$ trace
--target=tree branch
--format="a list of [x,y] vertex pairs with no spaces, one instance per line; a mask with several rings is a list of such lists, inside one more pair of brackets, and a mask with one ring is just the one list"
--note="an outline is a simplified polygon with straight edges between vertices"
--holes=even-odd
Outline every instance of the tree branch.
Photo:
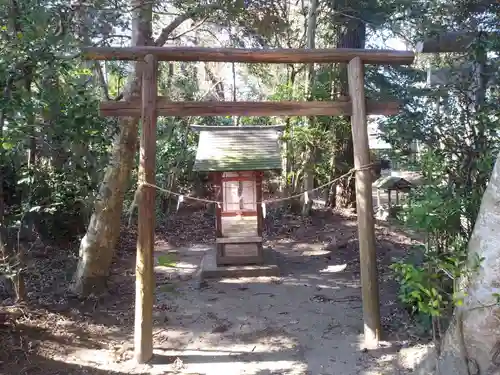
[[210,4],[212,5],[202,6],[194,9],[184,14],[180,15],[173,20],[169,25],[162,29],[161,33],[155,42],[154,45],[158,46],[162,46],[166,43],[173,31],[177,28],[184,22],[204,12],[214,10],[220,10],[224,8],[222,5],[218,4]]
[[203,18],[204,19],[189,29],[179,34],[172,37],[169,37],[168,40],[173,40],[178,39],[187,34],[197,29],[203,25],[209,17],[210,16],[207,16]]
[[106,99],[106,100],[110,100],[109,92],[108,87],[101,65],[98,61],[95,61],[94,68],[98,76],[100,86]]

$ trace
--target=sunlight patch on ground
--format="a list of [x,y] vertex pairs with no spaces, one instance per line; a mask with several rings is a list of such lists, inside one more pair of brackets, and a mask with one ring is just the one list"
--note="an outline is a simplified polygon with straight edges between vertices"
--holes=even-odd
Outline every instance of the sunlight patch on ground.
[[[302,374],[307,370],[307,366],[300,361],[280,359],[279,353],[275,352],[279,357],[275,359],[271,358],[269,352],[253,352],[247,351],[243,352],[235,350],[227,351],[207,351],[186,350],[182,351],[165,351],[157,352],[158,357],[172,363],[165,364],[159,363],[152,366],[152,373],[164,371],[178,371],[181,373],[198,373],[206,375],[235,374],[248,374],[269,373],[284,373],[292,375],[298,374]],[[262,360],[261,357],[266,357],[266,360]]]
[[263,277],[248,277],[232,278],[228,278],[217,280],[217,282],[224,284],[243,284],[247,283],[264,284],[272,283],[274,281],[275,282],[281,278],[277,277],[267,277],[261,276]]
[[175,268],[180,270],[183,269],[189,270],[198,268],[198,264],[185,262],[180,261],[176,261],[174,267],[160,265],[156,265],[154,269],[158,268],[159,269],[166,268],[168,269]]
[[219,375],[223,373],[228,375],[245,374],[281,373],[295,375],[303,374],[307,368],[306,364],[302,362],[302,350],[297,339],[288,335],[284,332],[267,327],[259,319],[246,316],[237,320],[240,324],[232,334],[225,336],[202,333],[182,350],[165,349],[155,351],[156,360],[151,373],[165,373],[163,371],[178,371],[182,374],[197,373],[207,375]]
[[291,238],[283,238],[278,240],[275,242],[282,244],[287,244],[295,242],[295,240]]
[[330,251],[326,250],[306,250],[302,252],[303,257],[304,256],[316,256],[327,255],[331,253]]
[[344,271],[347,267],[347,264],[342,264],[338,265],[330,265],[325,268],[326,269],[319,270],[320,273],[335,273]]
[[58,326],[62,327],[69,326],[73,326],[75,324],[74,320],[63,317],[55,323],[57,327]]
[[322,289],[339,290],[345,287],[344,285],[339,286],[337,285],[316,284],[312,285],[312,284],[306,281],[300,281],[300,280],[296,282],[289,282],[291,281],[283,282],[283,285],[289,286],[300,287],[312,287],[314,286]]
[[112,366],[116,361],[116,359],[113,355],[111,351],[106,350],[90,349],[82,348],[76,350],[69,355],[61,356],[54,356],[54,359],[58,360],[65,363],[71,364],[75,364],[88,363],[93,365],[99,368],[103,366],[110,365]]
[[[230,278],[218,280],[218,283],[225,284],[258,284],[262,285],[269,284],[278,284],[289,287],[318,287],[322,289],[339,290],[346,288],[350,288],[359,289],[361,286],[359,280],[353,279],[352,281],[346,280],[333,280],[331,285],[326,284],[324,277],[313,274],[303,274],[300,278],[278,277],[267,277],[245,278]],[[322,274],[325,275],[326,271]]]
[[[250,361],[227,361],[219,362],[211,360],[204,363],[188,364],[186,365],[182,364],[182,370],[181,374],[198,373],[196,374],[212,375],[229,374],[227,375],[245,374],[249,375],[254,374],[275,374],[273,373],[292,375],[303,375],[307,369],[307,365],[303,363],[294,361],[260,361],[256,362]],[[157,366],[153,366],[153,371],[157,370],[164,371],[177,371],[173,365],[162,366],[161,364]],[[159,372],[163,374],[165,372]]]
[[[384,350],[388,349],[392,347],[392,343],[385,341],[379,341],[378,348],[373,350]],[[359,341],[358,346],[357,345],[358,350],[362,350],[365,348],[364,341],[360,340],[362,341]],[[360,338],[362,337],[361,335]]]

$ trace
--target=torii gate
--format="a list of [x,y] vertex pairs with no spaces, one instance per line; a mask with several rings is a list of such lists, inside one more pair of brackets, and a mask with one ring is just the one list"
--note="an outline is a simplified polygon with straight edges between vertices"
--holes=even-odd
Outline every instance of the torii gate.
[[[370,164],[366,114],[390,115],[397,114],[399,106],[397,102],[366,101],[364,86],[364,64],[397,65],[412,64],[415,53],[406,51],[350,49],[254,49],[141,46],[124,48],[103,47],[99,48],[84,48],[83,55],[88,60],[127,60],[144,61],[142,72],[142,97],[119,102],[109,101],[101,103],[100,112],[104,116],[142,117],[142,129],[140,143],[139,183],[155,184],[156,127],[157,116],[323,116],[351,115],[355,169]],[[172,102],[157,95],[157,61],[188,61],[262,63],[348,63],[348,80],[350,101],[292,101],[270,102]],[[156,190],[150,186],[143,186],[139,202],[136,278],[135,330],[134,335],[135,358],[140,364],[149,361],[153,354],[153,336],[154,266],[153,262],[155,218],[154,209]],[[365,344],[369,346],[377,345],[381,335],[380,313],[373,210],[371,174],[369,169],[356,170],[357,215]]]

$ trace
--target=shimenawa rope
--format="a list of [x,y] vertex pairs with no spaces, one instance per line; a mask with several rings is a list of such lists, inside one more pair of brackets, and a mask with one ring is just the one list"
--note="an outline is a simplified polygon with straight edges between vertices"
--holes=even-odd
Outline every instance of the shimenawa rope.
[[[352,168],[346,173],[318,187],[285,197],[275,198],[263,200],[259,202],[245,202],[249,204],[263,204],[274,203],[294,199],[324,188],[333,184],[344,178],[349,177],[357,171],[367,170],[372,168],[374,164],[372,163],[356,168]],[[181,193],[171,191],[160,187],[156,185],[145,182],[141,183],[139,183],[134,195],[134,199],[128,210],[129,220],[130,225],[132,215],[135,207],[136,207],[139,193],[144,186],[148,186],[156,189],[164,193],[171,194],[180,198],[184,199],[209,203],[213,203],[219,205],[224,202],[188,196]]]

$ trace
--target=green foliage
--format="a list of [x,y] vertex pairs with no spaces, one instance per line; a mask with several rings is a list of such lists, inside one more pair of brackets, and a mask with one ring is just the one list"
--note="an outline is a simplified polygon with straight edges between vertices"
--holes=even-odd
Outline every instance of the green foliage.
[[[0,219],[0,229],[12,229],[19,233],[34,231],[44,242],[62,239],[73,240],[84,234],[103,169],[106,165],[110,142],[116,131],[116,122],[100,118],[98,111],[98,102],[102,98],[98,85],[93,84],[91,68],[74,57],[79,41],[72,28],[77,25],[71,23],[66,3],[37,1],[22,2],[5,2],[0,5],[0,16],[6,23],[0,26],[0,119],[0,160],[4,210]],[[31,247],[27,244],[35,239],[32,235],[22,235],[15,242],[7,239],[0,263],[0,273],[12,278],[27,268],[20,254],[23,248],[26,253]]]
[[[457,59],[463,64],[475,62],[484,46],[480,40],[464,55],[442,55],[431,61],[434,69],[447,69],[450,73],[447,83],[423,88],[423,75],[408,75],[404,81],[414,86],[413,99],[401,94],[406,103],[405,111],[381,123],[386,139],[393,146],[392,157],[402,164],[418,168],[424,177],[425,184],[412,192],[405,204],[399,218],[406,226],[425,236],[425,246],[411,251],[414,256],[395,263],[392,267],[400,284],[400,299],[407,305],[412,313],[425,319],[447,315],[454,306],[461,305],[465,296],[459,288],[459,281],[465,279],[478,268],[482,260],[468,254],[467,247],[498,149],[498,92],[474,85],[477,79],[472,72],[465,72]],[[459,12],[445,16],[437,4],[431,3],[428,7],[438,7],[432,21],[441,18],[445,24],[451,21],[449,16],[459,18],[464,15]],[[429,25],[425,17],[416,20],[424,34],[436,31],[436,24]],[[494,58],[485,63],[484,69],[488,72],[496,63]],[[420,150],[417,154],[413,147],[417,140]],[[488,47],[492,52],[495,44],[490,43]]]
[[427,236],[426,244],[422,248],[411,250],[417,255],[396,263],[392,267],[400,284],[400,297],[403,302],[408,305],[412,313],[430,316],[440,316],[456,303],[462,303],[457,297],[457,284],[460,278],[465,276],[473,267],[467,256],[467,243],[473,228],[477,208],[471,206],[469,202],[474,201],[476,196],[482,195],[485,186],[477,186],[468,192],[460,191],[456,185],[450,184],[443,177],[443,169],[447,166],[442,157],[431,151],[423,155],[420,164],[423,174],[427,177],[426,184],[413,191],[399,217],[405,225]]
[[[99,101],[117,97],[122,93],[131,65],[114,61],[100,64],[80,60],[77,55],[80,45],[94,43],[103,45],[116,41],[110,35],[112,28],[127,29],[130,21],[122,8],[128,2],[89,1],[76,8],[63,1],[6,1],[0,5],[0,13],[4,22],[0,27],[0,105],[2,122],[0,126],[0,163],[5,213],[0,219],[0,226],[34,230],[45,243],[50,240],[76,240],[84,234],[112,146],[111,142],[118,129],[118,120],[102,118],[98,113]],[[188,190],[193,184],[191,169],[197,136],[189,131],[189,120],[170,119],[159,122],[158,157],[158,182],[168,188],[170,181],[174,181],[173,190]],[[167,75],[160,86],[170,89],[176,99],[195,100],[198,90],[195,70],[182,66],[171,85]],[[0,255],[0,272],[10,277],[18,275],[25,267],[19,253],[20,248],[31,249],[25,244],[34,240],[23,238],[20,245],[9,242],[5,259]]]
[[393,269],[399,276],[399,281],[401,285],[399,297],[401,301],[411,306],[413,314],[417,312],[432,316],[440,316],[448,301],[443,298],[443,294],[435,287],[439,287],[439,274],[429,274],[424,267],[428,265],[418,266],[401,262],[393,265]]
[[[124,87],[130,64],[114,61],[100,65],[82,61],[76,57],[81,44],[117,44],[112,33],[128,28],[130,4],[124,1],[89,1],[84,3],[85,13],[68,7],[67,2],[26,0],[0,4],[0,71],[0,109],[2,116],[0,140],[0,162],[6,207],[5,223],[21,226],[29,219],[45,239],[60,236],[75,238],[84,232],[111,147],[111,140],[118,130],[116,119],[104,119],[98,115],[98,101],[119,97]],[[467,56],[445,55],[432,61],[435,67],[451,68],[456,79],[443,87],[424,87],[426,71],[417,67],[366,67],[366,92],[374,100],[396,97],[404,103],[405,110],[380,122],[386,138],[393,146],[393,157],[424,174],[427,184],[414,191],[401,215],[402,222],[427,235],[426,247],[415,250],[421,259],[409,259],[393,266],[401,285],[401,298],[416,315],[439,316],[454,303],[461,303],[454,285],[467,269],[466,247],[497,150],[499,85],[488,86],[483,103],[475,103],[470,76],[462,77],[456,70],[455,60],[473,61],[484,48],[498,54],[499,40],[473,46]],[[212,24],[229,32],[229,45],[238,47],[251,46],[303,48],[308,5],[263,1],[177,1],[155,4],[155,22],[165,23],[164,13],[187,13],[197,27],[186,38],[201,45],[204,34],[214,34]],[[468,14],[468,1],[439,1],[365,0],[353,5],[346,1],[319,3],[316,46],[334,47],[351,31],[374,33],[389,31],[381,26],[390,26],[393,33],[411,40],[459,24],[477,16]],[[301,190],[304,173],[313,169],[316,186],[329,181],[337,170],[347,170],[353,166],[349,156],[350,125],[347,118],[319,116],[313,120],[301,117],[263,118],[240,117],[239,124],[285,124],[283,141],[286,146],[287,180],[293,189]],[[189,130],[189,125],[200,124],[225,126],[234,124],[231,117],[191,118],[158,119],[157,184],[164,189],[188,193],[206,185],[202,175],[191,173],[198,136]],[[310,97],[306,98],[305,66],[299,64],[259,65],[247,66],[246,74],[259,79],[263,86],[253,96],[261,100],[331,100],[342,88],[341,70],[337,66],[316,64],[315,81]],[[171,100],[204,100],[227,84],[221,76],[211,79],[211,88],[204,93],[200,84],[200,65],[176,62],[161,65],[159,91]],[[498,15],[487,9],[482,11],[481,30],[496,28]],[[158,193],[158,215],[167,213],[173,197]],[[493,59],[485,71],[493,77],[497,71],[498,61]],[[416,157],[411,146],[416,140],[426,150]],[[172,33],[168,42],[176,44],[182,33],[180,29]],[[127,194],[128,204],[134,198],[132,188]],[[99,68],[103,70],[107,82],[101,82]],[[131,188],[138,178],[134,170]],[[365,39],[353,34],[353,39]]]

